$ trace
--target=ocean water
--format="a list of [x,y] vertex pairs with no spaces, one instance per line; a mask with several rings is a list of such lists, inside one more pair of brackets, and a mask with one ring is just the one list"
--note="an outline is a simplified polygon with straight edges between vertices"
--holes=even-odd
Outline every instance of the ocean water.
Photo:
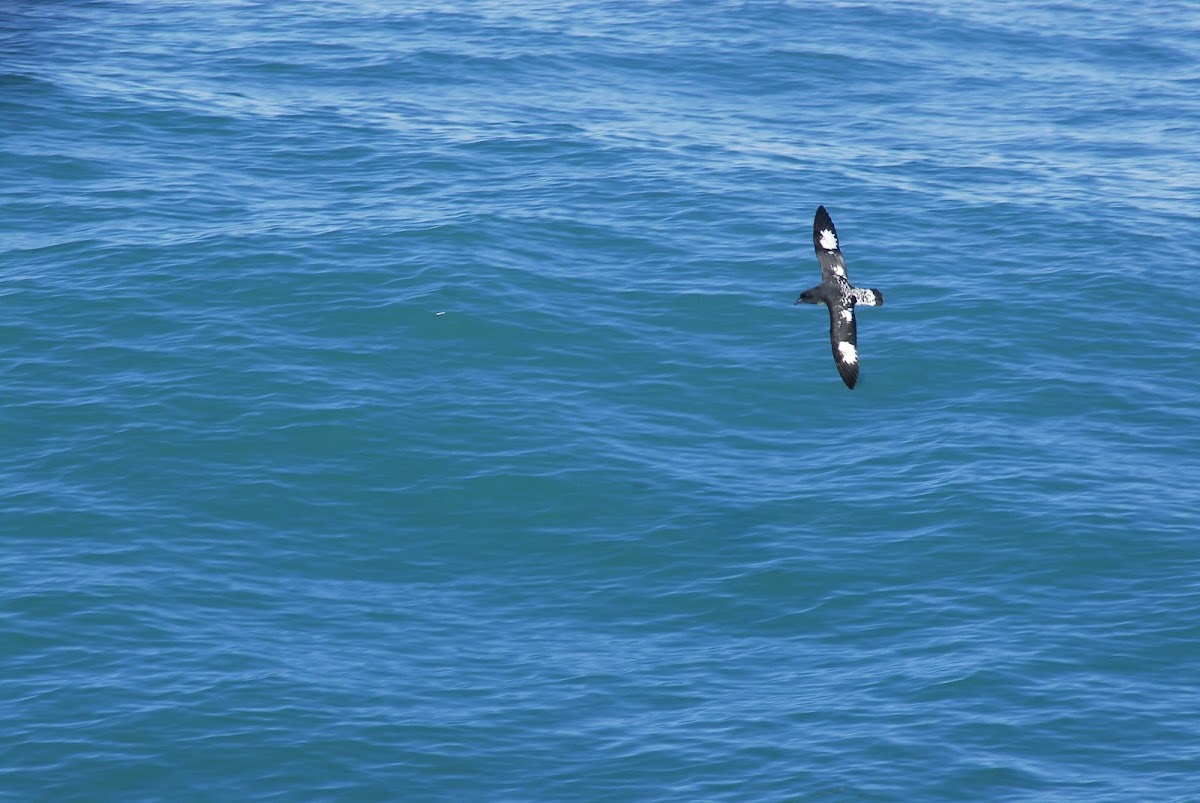
[[[15,0],[0,8],[0,789],[6,800],[1179,801],[1200,799],[1200,16],[1195,3],[787,2],[234,2]],[[884,290],[886,305],[859,313],[860,384],[847,391],[832,363],[825,310],[792,302],[819,279],[810,223],[819,203],[830,209],[855,283]]]

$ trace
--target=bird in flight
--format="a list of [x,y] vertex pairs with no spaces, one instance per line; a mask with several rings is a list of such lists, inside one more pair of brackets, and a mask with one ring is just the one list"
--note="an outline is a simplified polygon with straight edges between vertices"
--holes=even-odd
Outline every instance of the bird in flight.
[[835,364],[842,379],[849,389],[854,389],[859,373],[855,311],[857,305],[879,306],[884,303],[881,290],[856,288],[849,282],[835,227],[824,206],[819,206],[814,219],[813,234],[814,246],[821,270],[822,280],[820,284],[803,292],[795,303],[826,304],[830,317],[830,337]]

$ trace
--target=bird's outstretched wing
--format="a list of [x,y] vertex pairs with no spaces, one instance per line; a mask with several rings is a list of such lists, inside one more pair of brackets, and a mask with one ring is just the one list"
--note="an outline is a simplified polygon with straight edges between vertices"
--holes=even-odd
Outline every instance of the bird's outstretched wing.
[[835,277],[846,277],[846,268],[844,259],[840,250],[839,243],[835,227],[823,205],[818,207],[814,220],[813,233],[814,248],[821,268],[823,281],[829,281]]
[[854,308],[851,303],[840,304],[835,302],[828,304],[830,319],[830,337],[833,355],[838,372],[848,388],[854,389],[859,373],[859,364],[857,348],[856,323]]

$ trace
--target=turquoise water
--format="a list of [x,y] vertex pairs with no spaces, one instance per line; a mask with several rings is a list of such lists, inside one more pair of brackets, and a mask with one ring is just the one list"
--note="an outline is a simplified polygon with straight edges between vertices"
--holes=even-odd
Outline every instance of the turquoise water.
[[[1200,771],[1200,214],[1200,14],[1192,4],[906,2],[883,5],[750,2],[213,3],[21,0],[0,11],[0,522],[0,794],[11,800],[1198,800]],[[810,225],[819,203],[834,216],[853,282],[885,291],[887,305],[858,314],[862,377],[848,392],[831,361],[826,311],[792,302],[819,278]]]

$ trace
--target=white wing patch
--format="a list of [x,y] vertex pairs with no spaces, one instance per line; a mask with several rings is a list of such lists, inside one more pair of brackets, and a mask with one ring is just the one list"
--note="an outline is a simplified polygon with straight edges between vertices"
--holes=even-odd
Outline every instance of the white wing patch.
[[823,249],[832,251],[838,249],[838,243],[836,235],[831,230],[823,229],[820,233],[820,245]]
[[843,321],[848,322],[853,319],[853,311],[849,308],[844,308],[838,313]]
[[837,345],[838,351],[843,361],[849,364],[855,364],[858,360],[858,354],[855,346],[848,342],[839,342]]

